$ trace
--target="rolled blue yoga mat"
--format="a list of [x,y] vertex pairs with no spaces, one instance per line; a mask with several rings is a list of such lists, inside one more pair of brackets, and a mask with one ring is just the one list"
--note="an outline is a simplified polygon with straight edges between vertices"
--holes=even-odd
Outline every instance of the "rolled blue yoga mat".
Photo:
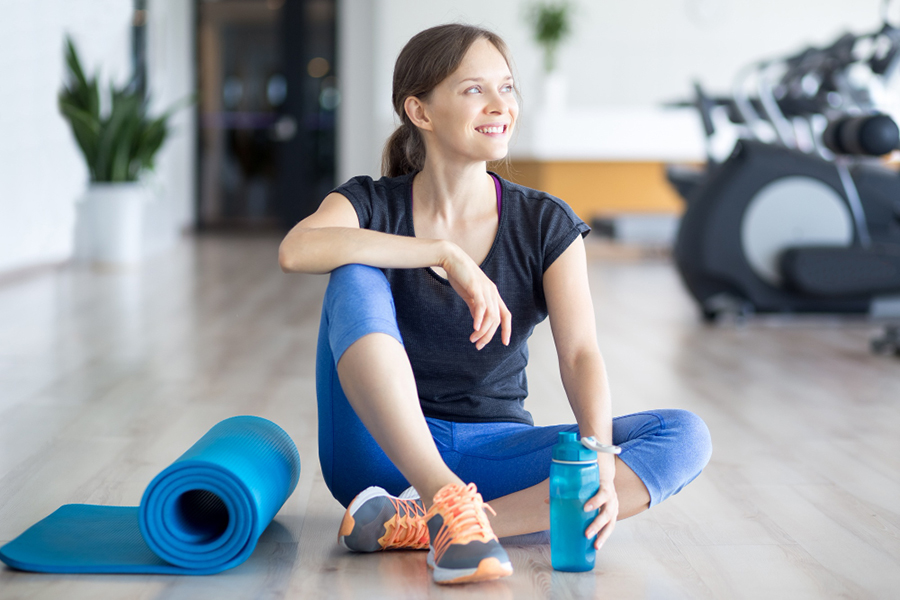
[[251,416],[237,416],[218,423],[178,459],[154,478],[145,491],[139,507],[120,507],[72,504],[63,506],[0,549],[0,559],[14,569],[53,573],[144,573],[201,575],[217,573],[243,563],[253,551],[260,536],[298,484],[301,461],[295,444],[281,428],[267,419]]

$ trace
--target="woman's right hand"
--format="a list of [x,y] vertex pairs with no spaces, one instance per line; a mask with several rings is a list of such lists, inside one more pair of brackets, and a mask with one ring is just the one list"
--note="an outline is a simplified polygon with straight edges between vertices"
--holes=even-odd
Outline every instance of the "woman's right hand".
[[483,349],[490,341],[499,327],[501,331],[501,340],[504,345],[509,345],[511,336],[511,314],[500,295],[496,285],[484,273],[471,257],[453,243],[439,266],[446,272],[448,280],[452,287],[468,306],[473,319],[473,332],[470,336],[470,342],[475,343],[478,350]]

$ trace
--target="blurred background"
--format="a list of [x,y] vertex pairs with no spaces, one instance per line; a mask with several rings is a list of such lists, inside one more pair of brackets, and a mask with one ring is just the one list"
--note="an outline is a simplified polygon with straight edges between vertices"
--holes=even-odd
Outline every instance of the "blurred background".
[[79,254],[74,231],[77,204],[89,175],[55,99],[64,79],[63,39],[69,33],[79,50],[86,72],[98,72],[102,81],[123,82],[142,72],[155,111],[197,93],[195,104],[171,117],[172,131],[148,180],[155,200],[146,206],[141,250],[147,256],[171,246],[183,233],[203,230],[283,231],[311,212],[333,186],[356,174],[378,175],[381,146],[395,124],[390,104],[391,67],[401,47],[415,32],[435,24],[460,21],[486,26],[503,35],[511,47],[523,98],[521,126],[511,152],[513,177],[565,198],[584,219],[621,214],[678,215],[683,203],[665,180],[662,167],[670,161],[700,162],[705,158],[703,136],[696,110],[665,108],[664,103],[690,96],[693,79],[713,90],[727,90],[735,71],[754,59],[789,53],[809,44],[826,44],[844,31],[868,31],[878,27],[880,0],[675,0],[575,3],[572,33],[561,46],[552,94],[527,17],[529,4],[520,0],[419,2],[409,0],[3,0],[0,39],[0,274],[64,262]]
[[[304,462],[297,490],[242,570],[210,578],[34,576],[0,568],[0,598],[443,598],[416,553],[385,553],[363,561],[333,543],[344,509],[330,496],[317,460],[316,335],[327,276],[281,273],[276,255],[285,231],[316,209],[329,190],[356,174],[379,175],[382,145],[397,123],[390,103],[393,62],[411,35],[437,24],[460,21],[494,29],[510,46],[522,103],[508,164],[490,165],[506,177],[563,198],[594,230],[585,243],[598,336],[614,394],[614,414],[679,407],[700,414],[714,434],[714,458],[695,483],[644,516],[619,523],[594,577],[552,573],[546,545],[524,541],[515,548],[516,576],[485,591],[495,598],[629,598],[704,599],[895,598],[900,587],[900,378],[900,186],[897,125],[899,91],[886,84],[900,68],[900,0],[889,3],[894,26],[882,28],[882,0],[542,0],[544,8],[567,6],[568,35],[550,19],[543,38],[557,40],[555,69],[546,69],[546,46],[536,41],[535,0],[0,0],[0,547],[65,502],[136,506],[149,480],[212,425],[229,416],[254,413],[277,422],[296,441]],[[145,92],[149,99],[147,130],[169,109],[168,133],[150,171],[108,177],[82,150],[128,146],[114,143],[112,106],[134,107]],[[573,422],[548,319],[531,336],[528,407],[538,424]],[[75,82],[66,36],[76,49],[86,78]],[[88,82],[97,76],[99,108]],[[744,72],[747,89],[733,83]]]

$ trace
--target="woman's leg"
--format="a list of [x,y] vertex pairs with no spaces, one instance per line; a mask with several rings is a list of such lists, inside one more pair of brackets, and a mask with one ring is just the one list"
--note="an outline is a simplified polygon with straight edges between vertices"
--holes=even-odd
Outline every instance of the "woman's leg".
[[[469,424],[459,424],[454,434],[458,452],[463,455],[455,471],[466,480],[475,481],[498,514],[492,520],[492,526],[499,537],[547,530],[549,526],[549,506],[545,501],[549,494],[549,470],[553,447],[560,431],[577,431],[577,425],[537,427],[513,424],[487,424],[482,433]],[[676,493],[696,477],[709,460],[711,447],[708,429],[701,419],[692,413],[681,410],[658,410],[619,417],[613,420],[613,442],[623,448],[622,454],[616,460],[617,469],[615,483],[620,506],[619,519],[632,516]]]
[[317,358],[317,384],[320,460],[327,485],[338,500],[346,507],[357,493],[370,485],[378,485],[395,494],[412,483],[428,505],[439,488],[451,482],[462,483],[441,458],[420,407],[413,373],[398,329],[389,285],[380,270],[360,265],[347,265],[332,272],[324,303]]
[[354,410],[386,455],[420,494],[427,509],[433,498],[441,488],[450,483],[464,483],[445,464],[435,444],[421,409],[410,363],[403,347],[394,339],[386,334],[376,333],[361,338],[345,351],[337,366],[341,385]]
[[[444,422],[427,423],[422,413],[412,370],[398,330],[389,283],[378,269],[349,264],[333,271],[324,303],[317,370],[317,391],[319,407],[320,459],[329,489],[347,508],[338,533],[338,541],[351,551],[368,552],[391,548],[422,548],[424,543],[430,547],[428,558],[435,581],[442,584],[482,581],[512,575],[510,559],[492,532],[489,522],[480,509],[482,502],[472,487],[466,485],[447,467],[433,437],[447,430]],[[421,518],[423,511],[418,500],[400,500],[384,494],[384,490],[371,489],[352,499],[371,480],[376,485],[399,494],[398,481],[413,483],[428,511],[428,522]],[[483,536],[471,536],[473,524]]]

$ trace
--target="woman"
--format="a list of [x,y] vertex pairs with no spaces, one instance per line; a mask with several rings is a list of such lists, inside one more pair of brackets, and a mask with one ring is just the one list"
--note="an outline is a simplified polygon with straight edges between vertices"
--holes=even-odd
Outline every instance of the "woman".
[[[332,273],[323,307],[317,362],[320,461],[328,488],[347,509],[338,540],[352,551],[371,551],[393,548],[430,548],[427,562],[439,584],[477,581],[511,575],[512,565],[497,538],[549,529],[548,480],[551,451],[560,431],[572,431],[623,447],[621,456],[599,455],[600,489],[584,508],[600,512],[586,532],[598,549],[610,535],[617,519],[631,516],[675,493],[700,473],[710,457],[709,433],[702,421],[687,411],[664,410],[612,418],[609,388],[597,341],[582,238],[590,230],[562,200],[503,180],[486,170],[486,162],[504,158],[519,114],[507,47],[495,33],[454,23],[432,28],[415,35],[400,53],[393,77],[393,104],[402,124],[385,146],[384,178],[355,177],[327,196],[316,213],[297,224],[282,242],[279,259],[285,272]],[[525,408],[527,341],[535,325],[548,316],[559,358],[560,373],[578,424],[536,428]]]

